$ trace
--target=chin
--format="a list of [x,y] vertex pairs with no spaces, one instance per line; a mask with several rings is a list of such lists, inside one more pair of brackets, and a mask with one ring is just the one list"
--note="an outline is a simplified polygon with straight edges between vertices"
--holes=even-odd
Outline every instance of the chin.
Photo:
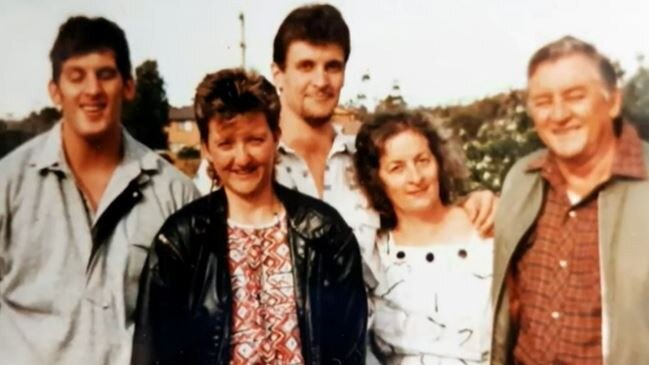
[[404,211],[408,211],[408,212],[417,214],[418,213],[422,213],[430,211],[432,204],[429,202],[412,202],[406,207],[405,207]]
[[105,138],[110,135],[109,133],[109,129],[107,128],[93,128],[95,129],[88,128],[84,128],[82,129],[77,129],[77,134],[81,136],[83,138],[89,140],[101,140]]
[[324,115],[320,116],[317,116],[311,115],[304,118],[306,122],[310,125],[315,127],[324,125],[330,121],[333,114],[331,113],[329,114]]
[[106,134],[115,127],[114,124],[120,123],[116,121],[114,123],[106,118],[104,118],[93,120],[82,117],[78,119],[77,118],[77,122],[72,122],[73,127],[78,133],[89,136],[94,135],[98,136]]
[[548,148],[557,156],[563,159],[568,159],[566,160],[577,158],[582,154],[583,150],[583,146],[570,146],[565,144],[561,145],[562,144],[558,144],[553,147]]
[[261,182],[257,181],[257,182],[242,183],[238,183],[227,185],[226,189],[237,195],[244,197],[251,197],[257,195],[264,190],[264,186]]

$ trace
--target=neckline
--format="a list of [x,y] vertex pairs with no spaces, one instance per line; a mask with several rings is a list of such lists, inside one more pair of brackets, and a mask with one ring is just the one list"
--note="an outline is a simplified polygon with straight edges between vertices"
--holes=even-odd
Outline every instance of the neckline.
[[238,222],[230,218],[227,219],[227,223],[229,227],[242,229],[249,230],[256,230],[267,229],[279,225],[286,215],[286,211],[282,210],[281,212],[275,213],[270,221],[264,222],[260,224],[249,224]]
[[407,245],[397,244],[394,238],[392,231],[387,231],[387,240],[386,240],[388,252],[392,249],[399,250],[421,250],[440,249],[444,249],[444,247],[454,247],[458,245],[468,245],[485,239],[480,236],[477,231],[474,230],[471,234],[466,237],[466,239],[461,238],[445,241],[442,243],[429,243],[422,245],[413,245],[405,244]]

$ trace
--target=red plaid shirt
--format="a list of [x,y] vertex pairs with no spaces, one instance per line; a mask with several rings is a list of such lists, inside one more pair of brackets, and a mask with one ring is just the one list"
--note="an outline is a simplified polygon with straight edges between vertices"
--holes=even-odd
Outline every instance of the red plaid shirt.
[[[508,282],[510,286],[512,315],[519,329],[514,355],[517,364],[602,364],[602,357],[600,259],[599,255],[597,198],[599,191],[606,188],[608,182],[601,185],[574,205],[568,199],[565,180],[559,172],[550,154],[530,163],[529,170],[541,170],[541,175],[546,181],[545,201],[529,240],[513,264],[510,278]],[[616,178],[644,178],[646,174],[642,158],[642,145],[636,131],[630,125],[625,125],[620,136],[609,182]]]

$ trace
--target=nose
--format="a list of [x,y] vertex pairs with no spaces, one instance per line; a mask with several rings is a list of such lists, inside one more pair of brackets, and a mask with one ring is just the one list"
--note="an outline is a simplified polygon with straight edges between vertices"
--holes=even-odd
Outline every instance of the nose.
[[313,82],[317,87],[326,87],[329,83],[329,77],[326,70],[322,67],[318,68],[314,71]]
[[414,184],[419,184],[422,180],[422,175],[417,166],[413,165],[412,165],[408,167],[408,181]]
[[100,93],[102,89],[102,86],[99,78],[95,75],[92,74],[87,77],[85,88],[85,92],[90,95],[96,95]]
[[240,166],[244,166],[248,164],[251,160],[251,157],[247,147],[244,143],[240,143],[235,147],[234,164]]
[[559,100],[560,101],[555,101],[552,105],[549,116],[551,121],[560,122],[565,120],[570,117],[570,110],[565,104],[565,103]]

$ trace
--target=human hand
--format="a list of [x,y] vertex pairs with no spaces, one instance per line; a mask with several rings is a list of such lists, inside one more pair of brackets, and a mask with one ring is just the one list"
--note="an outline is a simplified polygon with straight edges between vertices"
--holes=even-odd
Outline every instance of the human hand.
[[460,205],[466,212],[473,224],[483,237],[492,237],[494,234],[494,229],[495,213],[499,198],[491,190],[482,190],[469,193],[465,200]]

